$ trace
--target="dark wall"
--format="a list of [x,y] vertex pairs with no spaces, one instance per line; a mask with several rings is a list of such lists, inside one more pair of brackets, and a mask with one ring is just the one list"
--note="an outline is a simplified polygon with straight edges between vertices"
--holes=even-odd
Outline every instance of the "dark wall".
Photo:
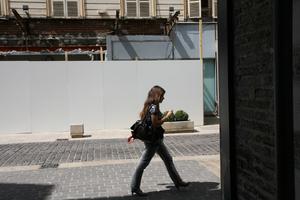
[[238,199],[252,200],[261,199],[276,199],[276,190],[277,186],[276,171],[276,156],[275,149],[276,145],[275,140],[274,101],[275,91],[273,81],[274,77],[273,64],[274,55],[273,54],[273,22],[272,20],[273,4],[271,0],[261,0],[257,1],[241,0],[235,0],[233,3],[233,62],[233,91],[234,95],[233,102],[233,107],[235,140],[235,170],[236,194]]
[[166,19],[142,19],[138,20],[130,19],[123,19],[118,21],[117,26],[114,19],[50,19],[52,18],[42,19],[35,18],[29,19],[25,18],[19,22],[24,25],[21,25],[14,18],[0,19],[0,51],[15,50],[35,50],[39,51],[44,48],[50,49],[54,50],[58,48],[74,48],[91,49],[100,46],[106,46],[106,35],[115,34],[125,35],[129,34],[134,35],[163,35]]
[[295,172],[295,198],[296,200],[300,200],[300,193],[299,189],[300,185],[300,122],[299,124],[300,116],[300,20],[299,22],[300,14],[300,1],[298,0],[294,0],[293,3],[293,58],[293,62],[294,60],[293,67],[293,101],[294,111],[293,115],[294,119],[294,142]]

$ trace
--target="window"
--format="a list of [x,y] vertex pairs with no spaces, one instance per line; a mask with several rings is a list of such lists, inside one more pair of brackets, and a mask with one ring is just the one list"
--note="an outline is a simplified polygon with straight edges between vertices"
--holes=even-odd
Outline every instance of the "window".
[[129,17],[150,17],[150,0],[126,0],[126,16]]
[[209,5],[210,4],[209,1],[214,1],[212,0],[201,0],[201,16],[204,17],[209,17],[210,13],[211,8],[210,10]]
[[188,5],[189,17],[192,18],[200,18],[201,16],[201,0],[190,0],[188,1]]
[[79,8],[78,4],[79,4],[78,0],[53,0],[52,9],[52,16],[55,17],[78,17],[79,15]]

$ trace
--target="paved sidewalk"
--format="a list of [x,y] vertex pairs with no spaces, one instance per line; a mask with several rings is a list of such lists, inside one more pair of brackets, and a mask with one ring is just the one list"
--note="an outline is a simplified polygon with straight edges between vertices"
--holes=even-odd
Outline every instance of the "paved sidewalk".
[[[179,191],[176,190],[160,158],[156,155],[145,171],[141,187],[150,196],[142,198],[130,196],[130,180],[144,146],[139,140],[129,145],[125,138],[129,135],[129,130],[113,130],[91,133],[91,137],[76,139],[69,138],[69,134],[55,133],[44,134],[43,137],[35,137],[35,134],[16,134],[12,137],[6,138],[6,143],[2,140],[6,136],[0,135],[0,180],[0,200],[8,200],[12,199],[21,200],[41,200],[80,199],[89,200],[93,199],[102,200],[126,200],[139,199],[162,200],[220,200],[220,173],[219,140],[219,129],[217,125],[197,128],[198,132],[178,134],[166,134],[165,141],[173,157],[176,167],[184,180],[191,182],[190,186]],[[56,139],[69,139],[58,141]]]
[[[61,139],[61,140],[65,139],[72,140],[80,140],[103,139],[126,138],[131,134],[129,129],[112,129],[108,130],[101,130],[89,132],[85,132],[84,138],[77,138],[75,139],[70,137],[70,132],[46,132],[34,133],[28,132],[24,133],[4,134],[0,134],[0,144],[24,143],[35,142],[48,142],[55,141]],[[166,136],[171,135],[183,135],[204,134],[219,133],[219,125],[207,125],[203,126],[195,127],[195,133],[173,133],[165,134]]]
[[[219,177],[209,170],[201,159],[189,159],[185,160],[175,160],[175,164],[180,174],[184,180],[191,182],[190,186],[177,191],[168,175],[163,163],[159,160],[153,160],[144,172],[141,188],[150,195],[144,198],[132,197],[130,194],[130,182],[133,171],[138,161],[133,161],[129,163],[109,164],[99,164],[96,166],[92,166],[68,168],[48,169],[7,172],[0,172],[0,199],[3,200],[13,199],[18,200],[40,200],[79,199],[85,199],[112,200],[121,199],[126,200],[139,199],[162,200],[220,200],[220,182]],[[212,160],[218,158],[210,158]]]
[[[0,145],[0,167],[15,166],[39,165],[43,168],[50,167],[57,167],[60,163],[81,162],[89,161],[112,160],[138,159],[142,153],[144,146],[142,142],[138,140],[131,144],[127,143],[126,139],[122,138],[123,139],[100,139],[94,140],[60,141],[50,142],[34,143],[4,144]],[[203,135],[195,134],[193,135],[174,135],[166,137],[164,140],[172,156],[188,156],[211,155],[215,155],[219,153],[219,134],[209,134]]]

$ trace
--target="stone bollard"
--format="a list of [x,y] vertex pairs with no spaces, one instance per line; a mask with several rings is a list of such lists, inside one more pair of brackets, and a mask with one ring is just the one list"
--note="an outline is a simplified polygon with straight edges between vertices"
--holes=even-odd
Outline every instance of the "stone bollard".
[[84,124],[73,124],[75,125],[70,125],[70,133],[72,138],[79,138],[83,137],[84,131]]

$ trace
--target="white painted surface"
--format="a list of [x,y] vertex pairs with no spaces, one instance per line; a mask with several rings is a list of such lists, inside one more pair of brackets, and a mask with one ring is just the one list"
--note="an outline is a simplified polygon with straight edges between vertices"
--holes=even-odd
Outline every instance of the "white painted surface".
[[148,91],[154,85],[160,85],[166,89],[165,101],[161,104],[161,111],[172,109],[175,111],[181,109],[185,110],[196,125],[203,125],[203,105],[202,68],[199,61],[141,61],[81,62],[54,62],[31,62],[0,62],[0,133],[37,132],[47,132],[68,131],[71,124],[84,124],[86,131],[105,129],[129,128],[132,123],[136,120],[144,102]]
[[102,87],[103,83],[103,67],[98,63],[86,62],[81,62],[81,64],[70,62],[65,63],[69,63],[68,68],[68,88],[69,92],[68,95],[69,103],[69,115],[70,123],[75,124],[80,124],[84,123],[85,128],[94,129],[104,129],[104,112],[103,103],[104,95]]
[[31,131],[31,104],[30,100],[31,98],[30,81],[31,83],[30,76],[31,72],[27,66],[20,65],[17,63],[14,65],[8,64],[10,63],[1,62],[0,67],[0,128],[1,132],[27,132]]
[[[31,71],[31,82],[30,86],[31,90],[31,113],[32,111],[31,122],[32,132],[47,131],[55,131],[68,130],[69,126],[68,105],[68,96],[67,71],[67,62],[63,65],[56,64],[51,62],[27,62],[28,66]],[[20,68],[24,67],[20,64]]]
[[104,127],[109,129],[116,128],[129,128],[131,124],[137,117],[138,107],[138,103],[137,99],[138,95],[137,86],[138,85],[137,78],[137,70],[138,66],[137,62],[110,62],[104,66],[104,85],[103,89],[104,99]]

